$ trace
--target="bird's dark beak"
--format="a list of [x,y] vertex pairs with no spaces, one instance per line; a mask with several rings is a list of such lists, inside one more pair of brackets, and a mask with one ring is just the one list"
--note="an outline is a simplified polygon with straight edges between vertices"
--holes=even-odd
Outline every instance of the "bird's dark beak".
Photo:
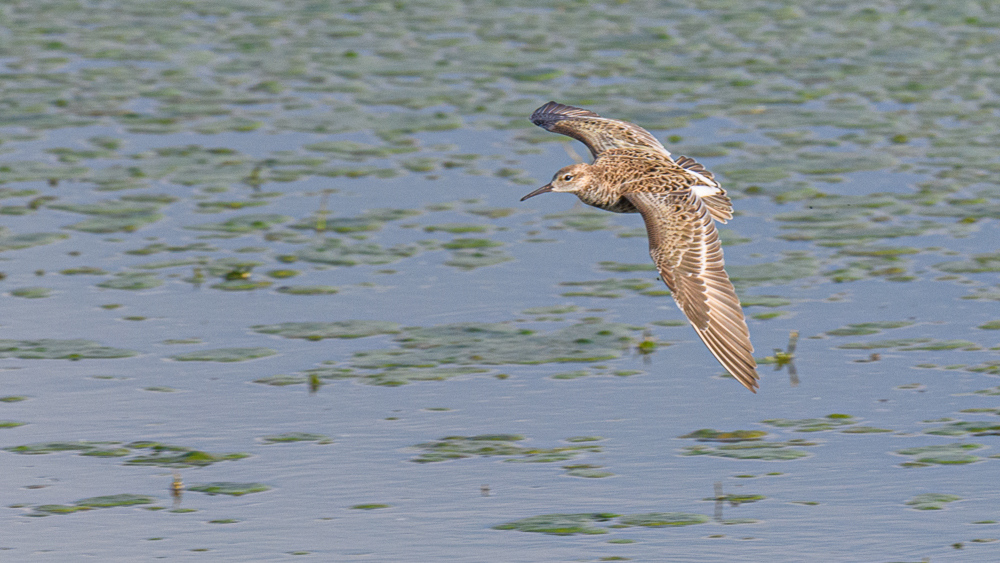
[[532,197],[545,193],[551,192],[554,189],[550,183],[535,190],[521,198],[522,202]]

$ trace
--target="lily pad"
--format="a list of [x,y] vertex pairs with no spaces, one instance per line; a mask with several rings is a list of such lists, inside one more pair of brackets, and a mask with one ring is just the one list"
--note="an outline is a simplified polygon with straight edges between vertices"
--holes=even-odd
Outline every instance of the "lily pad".
[[399,334],[399,323],[383,321],[346,320],[348,321],[320,322],[291,322],[272,325],[258,325],[251,327],[255,332],[276,335],[288,338],[300,338],[310,340],[320,340],[326,338],[340,338],[351,339],[383,334]]
[[905,504],[916,510],[939,510],[944,508],[947,503],[958,501],[963,499],[955,495],[935,493],[928,493],[915,496],[911,499],[906,501]]
[[201,484],[193,484],[186,487],[187,490],[205,493],[210,495],[221,494],[232,496],[240,496],[253,493],[263,492],[272,489],[268,486],[260,483],[215,482]]
[[250,360],[275,355],[277,351],[267,348],[259,348],[224,348],[198,351],[185,354],[170,356],[171,359],[178,361],[202,361],[225,362],[237,362]]
[[107,347],[93,341],[80,339],[70,340],[45,339],[33,340],[20,340],[0,339],[0,358],[39,359],[66,359],[70,360],[91,359],[106,359],[132,357],[140,352],[124,349]]
[[300,442],[316,442],[323,445],[332,443],[332,439],[328,436],[320,434],[297,432],[289,432],[280,434],[264,436],[260,439],[269,444]]
[[915,461],[902,464],[907,467],[919,467],[931,465],[963,465],[980,461],[984,458],[968,453],[984,448],[979,444],[965,443],[957,444],[937,445],[908,448],[896,451],[897,454],[914,457]]
[[492,527],[498,530],[515,530],[525,532],[545,533],[554,535],[595,534],[605,534],[608,530],[592,525],[598,522],[606,522],[617,517],[619,515],[607,513],[584,513],[582,514],[548,514],[526,518],[499,525]]

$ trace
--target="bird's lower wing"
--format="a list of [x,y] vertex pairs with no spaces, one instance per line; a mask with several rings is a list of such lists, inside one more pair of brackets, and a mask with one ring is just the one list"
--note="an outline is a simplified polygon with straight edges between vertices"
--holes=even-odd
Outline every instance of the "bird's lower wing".
[[638,209],[646,224],[652,258],[675,300],[707,347],[721,364],[748,389],[755,392],[759,377],[746,323],[739,300],[724,268],[723,255],[714,222],[707,206],[699,197],[689,191],[665,193],[633,192],[624,195]]

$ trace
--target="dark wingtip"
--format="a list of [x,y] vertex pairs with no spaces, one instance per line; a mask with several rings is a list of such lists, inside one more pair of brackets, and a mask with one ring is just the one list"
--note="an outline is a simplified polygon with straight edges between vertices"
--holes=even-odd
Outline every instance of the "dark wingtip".
[[574,117],[601,117],[597,114],[588,110],[563,104],[554,101],[550,101],[534,111],[530,118],[531,122],[536,125],[547,129],[552,124],[563,119]]

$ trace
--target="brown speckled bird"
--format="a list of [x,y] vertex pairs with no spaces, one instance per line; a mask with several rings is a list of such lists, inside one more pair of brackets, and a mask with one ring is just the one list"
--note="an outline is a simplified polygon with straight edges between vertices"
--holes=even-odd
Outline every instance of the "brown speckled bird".
[[651,256],[674,299],[701,339],[724,368],[749,390],[756,392],[759,377],[747,326],[739,300],[726,272],[715,221],[725,222],[732,218],[732,205],[725,192],[704,167],[692,159],[681,156],[675,161],[661,143],[647,131],[631,123],[604,118],[588,110],[550,102],[535,110],[531,117],[533,123],[550,131],[563,134],[583,142],[595,158],[593,164],[576,164],[559,169],[550,183],[526,195],[522,200],[547,192],[575,193],[581,201],[592,206],[619,213],[640,213],[646,225]]

